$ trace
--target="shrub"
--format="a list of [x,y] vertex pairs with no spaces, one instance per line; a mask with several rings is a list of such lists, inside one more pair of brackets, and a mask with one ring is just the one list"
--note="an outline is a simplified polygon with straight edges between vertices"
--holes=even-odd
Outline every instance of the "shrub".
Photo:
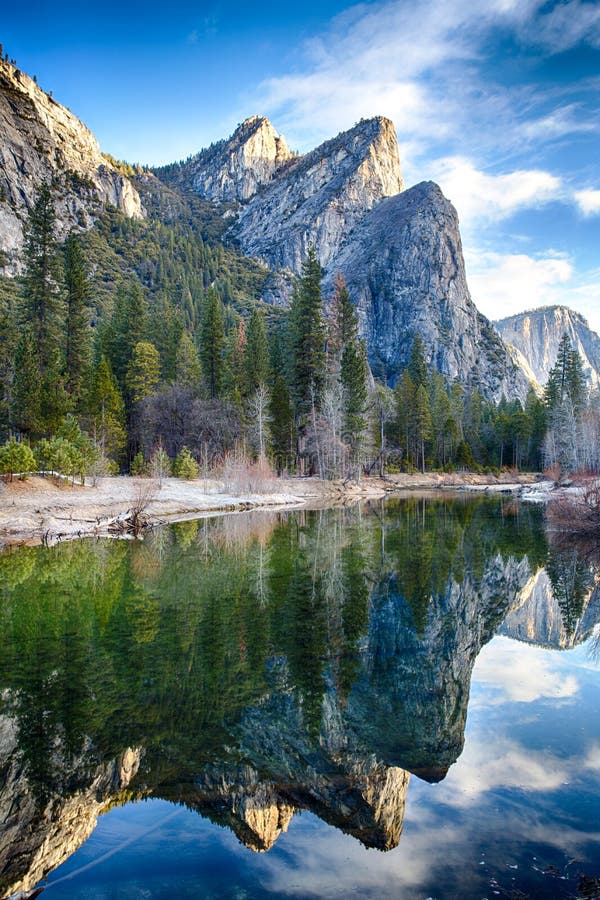
[[7,480],[12,481],[14,474],[22,474],[36,471],[36,462],[34,454],[28,444],[22,442],[20,443],[12,438],[0,447],[0,474],[8,478]]
[[173,465],[173,474],[177,477],[182,479],[191,480],[197,478],[199,470],[198,464],[192,456],[188,448],[184,446],[176,458]]

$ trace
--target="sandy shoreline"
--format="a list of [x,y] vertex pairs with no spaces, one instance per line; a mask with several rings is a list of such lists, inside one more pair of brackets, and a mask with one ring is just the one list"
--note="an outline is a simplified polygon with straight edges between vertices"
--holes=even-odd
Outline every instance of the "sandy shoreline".
[[144,523],[151,525],[193,517],[258,508],[277,509],[356,502],[362,499],[382,497],[391,492],[448,490],[497,492],[530,495],[528,499],[544,499],[551,485],[532,473],[492,475],[426,473],[410,475],[402,474],[379,478],[364,478],[360,483],[301,478],[277,479],[258,490],[244,484],[230,485],[208,479],[187,481],[167,477],[160,486],[146,479],[123,476],[99,479],[96,486],[56,484],[53,480],[34,476],[26,480],[0,485],[0,547],[20,543],[54,542],[86,535],[104,535],[116,533],[132,510],[142,505]]

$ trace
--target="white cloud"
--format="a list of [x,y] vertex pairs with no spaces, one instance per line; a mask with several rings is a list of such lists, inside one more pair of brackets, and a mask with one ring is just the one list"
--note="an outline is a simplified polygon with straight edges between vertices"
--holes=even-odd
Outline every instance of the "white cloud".
[[572,674],[564,674],[560,666],[553,666],[556,656],[549,656],[547,651],[533,647],[525,648],[520,644],[507,638],[497,638],[484,648],[477,660],[473,676],[474,680],[496,689],[496,700],[529,703],[533,702],[541,698],[564,699],[574,696],[579,690],[578,679]]
[[452,768],[443,785],[443,801],[454,806],[470,805],[482,794],[498,788],[519,788],[531,792],[546,792],[556,790],[571,777],[569,762],[542,751],[534,751],[504,737],[496,737],[491,754],[489,741],[472,739],[466,743],[465,749],[458,763]]
[[562,288],[573,276],[574,270],[571,261],[563,256],[550,254],[537,258],[524,254],[503,254],[470,250],[465,253],[469,286],[474,301],[480,311],[492,319],[499,319],[524,310],[555,303],[566,303],[567,299]]
[[588,189],[575,192],[574,197],[582,213],[586,216],[600,215],[600,190]]
[[498,221],[525,207],[534,207],[556,200],[561,190],[561,179],[543,170],[519,170],[503,174],[489,174],[477,169],[471,161],[463,157],[449,157],[436,161],[432,167],[433,178],[440,184],[445,195],[450,199],[457,209],[462,224],[474,219],[483,219],[489,221]]

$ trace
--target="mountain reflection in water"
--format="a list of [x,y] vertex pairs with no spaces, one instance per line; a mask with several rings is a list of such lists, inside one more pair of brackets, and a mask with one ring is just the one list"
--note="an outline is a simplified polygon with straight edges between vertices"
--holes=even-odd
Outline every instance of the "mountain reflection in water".
[[155,531],[142,542],[87,540],[50,548],[19,548],[0,558],[0,897],[31,888],[74,852],[92,833],[99,814],[128,801],[152,797],[179,803],[228,828],[251,850],[268,851],[299,809],[308,811],[368,846],[388,851],[400,842],[411,773],[428,782],[439,782],[462,753],[472,670],[479,652],[495,633],[545,647],[570,648],[590,637],[600,617],[600,594],[593,557],[575,545],[548,546],[539,508],[485,498],[415,499],[345,509],[249,514],[183,523]]

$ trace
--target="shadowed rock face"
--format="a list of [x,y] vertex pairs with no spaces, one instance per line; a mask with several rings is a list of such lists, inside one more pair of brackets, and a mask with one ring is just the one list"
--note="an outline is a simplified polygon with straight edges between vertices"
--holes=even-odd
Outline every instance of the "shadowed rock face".
[[552,306],[526,312],[497,321],[495,325],[504,341],[523,355],[534,376],[541,385],[545,385],[548,379],[549,373],[556,361],[559,343],[565,332],[569,337],[573,346],[581,356],[587,379],[591,388],[597,388],[600,384],[600,337],[590,328],[586,319],[577,312],[561,306]]
[[15,270],[22,241],[22,225],[28,211],[33,206],[41,181],[57,179],[56,204],[59,235],[63,236],[73,227],[90,227],[106,203],[115,206],[128,216],[140,217],[143,213],[138,193],[127,177],[115,170],[113,166],[100,152],[97,140],[80,120],[37,86],[33,80],[6,61],[0,59],[0,186],[7,200],[0,203],[0,247],[9,258],[8,272]]
[[369,353],[369,359],[374,372],[392,382],[407,364],[415,334],[423,339],[429,363],[437,371],[480,389],[485,396],[499,400],[501,395],[526,397],[529,386],[527,380],[512,362],[506,349],[490,324],[477,310],[471,299],[466,280],[458,220],[455,209],[433,182],[424,182],[394,197],[384,200],[362,220],[332,263],[325,285],[332,289],[335,271],[342,271],[358,310]]

